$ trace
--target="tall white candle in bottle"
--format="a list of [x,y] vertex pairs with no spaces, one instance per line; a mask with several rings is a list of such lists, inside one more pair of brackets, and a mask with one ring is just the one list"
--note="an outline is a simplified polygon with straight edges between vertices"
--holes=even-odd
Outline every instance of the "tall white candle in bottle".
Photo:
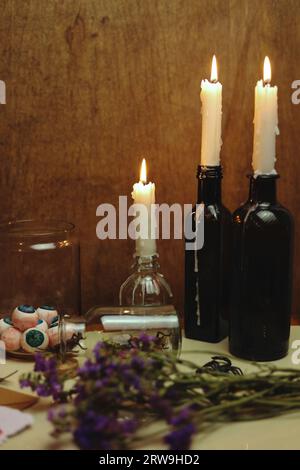
[[275,166],[276,156],[276,135],[279,135],[278,122],[278,111],[277,86],[271,86],[271,65],[268,57],[266,57],[264,63],[264,79],[257,82],[255,90],[255,103],[254,126],[253,158],[252,163],[254,175],[261,175],[276,174]]
[[222,84],[218,80],[216,56],[213,56],[211,74],[211,80],[209,81],[205,79],[201,83],[201,90],[200,97],[202,105],[202,133],[201,156],[201,165],[206,166],[216,166],[220,165],[220,152],[222,143],[221,136],[222,114]]
[[[138,208],[139,229],[136,234],[136,255],[143,257],[152,256],[157,253],[155,234],[155,225],[156,223],[154,210],[152,210],[155,203],[155,184],[151,182],[147,183],[147,175],[146,160],[143,159],[140,172],[140,181],[134,184],[132,195],[135,204],[143,205],[144,209],[139,212]],[[146,232],[146,236],[142,235]]]

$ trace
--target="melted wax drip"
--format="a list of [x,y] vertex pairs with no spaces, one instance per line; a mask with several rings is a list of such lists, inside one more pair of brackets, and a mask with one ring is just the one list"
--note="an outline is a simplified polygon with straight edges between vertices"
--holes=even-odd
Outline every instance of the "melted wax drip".
[[[197,325],[200,326],[201,322],[200,313],[199,291],[198,280],[198,276],[196,276],[196,294],[195,299],[197,307],[196,314],[197,321]],[[197,250],[194,250],[194,272],[197,273],[198,273],[198,258],[197,254],[198,254]]]

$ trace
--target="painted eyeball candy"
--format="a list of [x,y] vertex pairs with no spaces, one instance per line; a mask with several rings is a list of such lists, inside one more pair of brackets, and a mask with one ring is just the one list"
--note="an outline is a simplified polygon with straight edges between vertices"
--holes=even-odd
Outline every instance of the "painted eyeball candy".
[[20,349],[21,339],[22,333],[14,327],[10,327],[4,331],[1,336],[1,339],[4,343],[7,351],[16,351]]
[[13,326],[12,322],[9,317],[5,317],[7,318],[2,318],[0,321],[0,335],[7,329]]
[[46,332],[48,329],[48,325],[46,321],[41,319],[39,319],[37,324],[35,328],[41,331],[42,331]]
[[12,314],[12,321],[13,325],[21,331],[24,331],[28,329],[36,326],[38,321],[38,316],[34,307],[33,306],[25,305],[21,305],[14,309],[14,310]]
[[54,318],[57,317],[58,317],[58,313],[55,307],[54,307],[46,305],[39,307],[37,310],[37,314],[39,318],[46,321],[48,325],[50,325]]
[[[60,343],[61,338],[60,335],[59,326],[56,324],[49,328],[47,332],[49,339],[49,343],[50,347],[53,347]],[[72,338],[74,334],[74,330],[72,329],[67,328],[65,329],[64,330],[64,338],[67,342],[68,341]]]
[[59,320],[58,316],[57,316],[53,318],[50,325],[50,328],[54,326],[57,326],[58,324],[58,320]]
[[27,352],[28,352],[32,353],[42,349],[43,350],[47,348],[49,343],[49,339],[47,333],[36,328],[30,328],[24,332],[21,338],[21,347]]
[[49,346],[52,347],[56,346],[60,342],[60,338],[59,329],[58,325],[54,325],[49,328],[47,332],[49,340]]

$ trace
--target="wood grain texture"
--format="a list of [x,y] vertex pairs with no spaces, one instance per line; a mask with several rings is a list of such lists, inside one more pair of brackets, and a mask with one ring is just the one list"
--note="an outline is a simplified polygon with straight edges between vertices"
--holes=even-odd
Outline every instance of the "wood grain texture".
[[[195,173],[200,151],[200,122],[199,83],[202,78],[209,76],[211,55],[217,53],[223,87],[223,136],[222,159],[225,170],[223,198],[232,211],[246,198],[248,182],[245,176],[250,170],[252,148],[254,87],[261,74],[264,55],[269,54],[273,65],[273,83],[279,85],[279,113],[281,134],[278,140],[278,170],[282,177],[279,183],[279,199],[294,213],[296,224],[294,314],[300,316],[300,245],[300,157],[300,107],[291,104],[291,82],[300,77],[300,0],[4,0],[0,2],[0,78],[7,83],[7,105],[0,107],[0,203],[1,219],[54,217],[73,221],[78,228],[81,241],[82,285],[83,310],[97,303],[110,303],[116,299],[119,285],[127,275],[133,249],[133,242],[124,240],[99,242],[96,238],[96,207],[103,202],[117,203],[119,194],[130,194],[132,185],[137,180],[139,163],[143,155],[148,159],[151,180],[156,182],[158,202],[191,203],[195,201],[196,187]],[[174,290],[178,305],[183,308],[183,242],[176,240],[159,244],[162,267]]]

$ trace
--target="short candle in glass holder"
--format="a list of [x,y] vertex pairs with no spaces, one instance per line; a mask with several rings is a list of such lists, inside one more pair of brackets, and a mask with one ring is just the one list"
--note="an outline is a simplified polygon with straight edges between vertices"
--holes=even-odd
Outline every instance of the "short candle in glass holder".
[[[136,212],[139,216],[139,222],[135,226],[136,243],[135,248],[133,271],[127,279],[122,283],[119,293],[119,303],[121,307],[132,309],[140,308],[139,313],[139,318],[140,330],[147,332],[150,328],[151,318],[155,317],[155,335],[159,334],[159,328],[161,324],[162,331],[168,331],[167,336],[174,336],[174,322],[176,322],[176,332],[175,337],[179,339],[175,341],[180,345],[180,339],[181,332],[179,319],[173,304],[173,295],[170,286],[164,277],[159,271],[159,267],[155,233],[156,225],[156,215],[153,209],[155,201],[155,183],[147,183],[146,163],[144,158],[141,166],[140,179],[139,183],[134,184],[132,196],[137,207]],[[165,311],[172,311],[172,328],[167,326],[169,323],[165,321]],[[124,323],[123,313],[119,318],[122,325],[123,324]],[[139,231],[136,229],[139,224]]]

